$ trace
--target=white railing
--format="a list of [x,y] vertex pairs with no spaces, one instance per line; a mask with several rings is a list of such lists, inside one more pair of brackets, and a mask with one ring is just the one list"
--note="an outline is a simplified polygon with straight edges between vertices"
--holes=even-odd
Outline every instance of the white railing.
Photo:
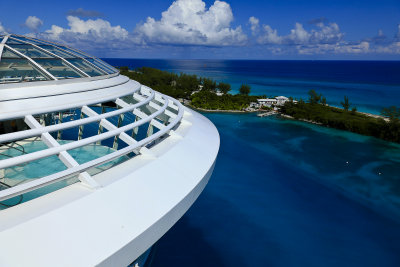
[[[151,151],[145,146],[167,135],[177,135],[173,130],[182,119],[184,110],[182,105],[174,99],[154,91],[146,86],[134,88],[129,95],[139,102],[134,104],[125,102],[122,98],[117,98],[112,101],[121,108],[101,114],[96,113],[93,109],[85,105],[80,107],[81,113],[87,115],[88,117],[70,121],[47,126],[41,126],[34,117],[40,114],[26,114],[24,120],[31,129],[0,135],[0,144],[40,136],[42,141],[49,147],[46,149],[9,158],[0,160],[0,170],[27,163],[50,156],[57,155],[68,169],[50,175],[32,180],[0,191],[0,202],[68,178],[74,175],[78,175],[79,180],[84,184],[92,188],[98,187],[97,182],[86,172],[90,169],[114,160],[130,153],[151,155]],[[112,137],[124,141],[127,146],[111,153],[82,164],[78,164],[67,151],[88,145],[95,144]],[[107,132],[81,139],[63,144],[59,144],[49,133],[56,132],[76,127],[81,127],[92,122],[99,122],[99,127],[106,128]],[[116,126],[109,121],[110,117],[121,116],[127,113],[136,115],[136,120],[122,127]],[[126,133],[127,132],[148,123],[149,127],[147,137],[138,141]],[[141,109],[150,107],[155,111],[148,115]],[[161,114],[165,119],[164,124],[157,119]],[[155,127],[159,130],[154,134],[151,127]],[[52,112],[59,112],[58,109]]]

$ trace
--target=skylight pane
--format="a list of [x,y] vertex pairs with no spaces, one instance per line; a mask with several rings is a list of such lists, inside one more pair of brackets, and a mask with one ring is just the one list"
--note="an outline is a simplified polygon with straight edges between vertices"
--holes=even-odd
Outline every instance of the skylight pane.
[[101,64],[108,68],[109,70],[110,68],[111,73],[114,73],[119,71],[104,61],[98,58],[92,58],[97,61]]
[[67,65],[60,59],[36,59],[34,60],[50,73],[58,79],[79,78],[84,76],[82,75]]
[[50,45],[37,45],[40,47],[60,57],[65,58],[75,58],[77,57],[61,50],[54,46]]
[[16,83],[21,82],[42,81],[49,80],[30,63],[29,60],[21,58],[3,58],[0,62],[0,83]]
[[33,39],[29,39],[25,37],[19,36],[14,36],[11,38],[15,39],[30,43],[37,45],[42,44],[44,43],[42,42],[40,42]]
[[21,53],[31,58],[50,58],[52,57],[48,54],[40,50],[32,45],[26,44],[10,44],[9,46]]
[[92,58],[86,58],[86,60],[93,64],[97,67],[101,69],[107,73],[108,74],[114,73],[113,71],[108,68]]
[[4,58],[21,58],[20,56],[13,52],[9,49],[6,47],[3,48],[2,57],[1,56],[2,60]]
[[90,57],[90,56],[76,50],[72,49],[69,48],[64,46],[60,46],[60,48],[62,48],[64,50],[68,51],[68,52],[73,54],[77,56],[78,57],[84,58],[89,57]]
[[82,59],[75,58],[73,59],[65,59],[69,62],[87,74],[92,77],[104,75],[105,74],[96,69],[88,63]]
[[6,44],[10,45],[11,44],[24,44],[24,43],[11,37],[10,36],[6,42]]

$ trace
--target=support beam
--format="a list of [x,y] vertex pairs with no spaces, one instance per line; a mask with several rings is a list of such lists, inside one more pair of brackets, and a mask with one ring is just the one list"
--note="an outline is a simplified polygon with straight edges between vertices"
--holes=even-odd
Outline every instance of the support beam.
[[[124,132],[118,135],[120,136],[116,136],[129,145],[132,145],[137,143],[137,141]],[[100,123],[103,127],[109,131],[111,131],[116,129],[119,128],[107,120],[103,118],[100,122]],[[87,106],[83,106],[82,108],[82,112],[86,114],[88,116],[94,116],[98,115],[96,112]],[[155,158],[155,156],[149,149],[145,147],[141,147],[138,153]]]
[[[58,156],[63,163],[68,168],[76,167],[79,166],[78,162],[66,151],[61,151],[58,155]],[[86,186],[92,189],[95,189],[101,187],[87,172],[82,172],[84,173],[80,173],[78,177],[81,182]],[[41,139],[49,148],[53,147],[57,147],[61,145],[47,132],[46,132],[41,135]],[[27,115],[25,118],[25,122],[31,129],[38,128],[44,127],[31,115]]]

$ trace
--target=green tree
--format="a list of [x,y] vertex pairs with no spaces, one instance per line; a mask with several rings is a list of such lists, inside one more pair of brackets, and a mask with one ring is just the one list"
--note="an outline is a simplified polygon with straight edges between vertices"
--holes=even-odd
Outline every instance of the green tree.
[[351,111],[353,115],[354,114],[357,112],[357,108],[354,106]]
[[220,82],[218,85],[218,89],[219,89],[221,93],[226,94],[231,90],[231,85],[229,84]]
[[381,112],[381,114],[386,117],[389,118],[390,122],[396,122],[396,123],[400,121],[400,108],[394,107],[396,106],[390,106],[392,107],[384,108]]
[[322,105],[327,105],[326,98],[324,97],[322,97],[321,102]]
[[346,112],[347,111],[348,111],[351,105],[347,96],[344,96],[344,102],[341,102],[341,104]]
[[202,80],[203,86],[203,90],[209,91],[213,91],[215,92],[217,87],[216,82],[214,80],[207,78],[203,78]]
[[242,84],[240,87],[239,91],[241,95],[249,95],[251,88],[250,86],[246,84]]
[[321,99],[322,95],[320,94],[318,95],[315,90],[311,90],[308,92],[309,96],[309,103],[311,104],[315,104],[319,103],[319,102]]
[[123,66],[119,68],[121,72],[128,72],[129,70],[130,69],[126,66]]

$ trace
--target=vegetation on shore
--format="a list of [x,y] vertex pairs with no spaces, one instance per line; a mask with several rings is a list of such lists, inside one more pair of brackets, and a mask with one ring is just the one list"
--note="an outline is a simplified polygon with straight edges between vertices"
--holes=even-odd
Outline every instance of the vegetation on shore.
[[211,110],[233,110],[240,111],[248,107],[251,103],[264,96],[249,96],[250,91],[251,89],[249,85],[244,84],[239,88],[240,93],[235,95],[229,94],[231,88],[230,84],[220,82],[220,84],[211,79],[182,73],[178,74],[147,67],[138,68],[134,71],[130,71],[127,67],[120,67],[121,74],[150,87],[162,93],[178,99],[181,98],[191,101],[191,105],[196,108]]
[[[202,81],[195,75],[190,75],[182,73],[178,75],[178,74],[173,73],[152,68],[146,67],[139,68],[131,72],[127,67],[120,67],[120,71],[122,75],[128,76],[128,77],[154,89],[162,93],[170,96],[176,98],[183,98],[188,99],[193,92],[197,90]],[[208,79],[204,82],[208,90],[209,89],[213,91],[215,83],[209,83]]]
[[191,105],[197,108],[205,109],[210,110],[235,110],[240,111],[248,107],[251,102],[256,102],[259,96],[253,96],[238,94],[234,95],[228,94],[224,94],[219,96],[212,92],[206,91],[201,91],[196,93],[191,96]]
[[330,127],[338,129],[345,130],[365,135],[371,136],[390,141],[400,143],[400,109],[395,107],[391,107],[383,110],[382,115],[390,119],[387,121],[381,118],[377,118],[365,115],[356,111],[355,106],[350,110],[351,105],[347,96],[345,96],[342,103],[343,109],[329,106],[323,103],[323,97],[312,90],[309,93],[310,97],[307,102],[302,101],[302,100],[297,103],[291,101],[284,104],[280,109],[280,113],[293,117],[294,119],[311,121]]
[[[212,79],[199,77],[195,75],[190,75],[182,73],[178,74],[147,67],[139,68],[133,71],[129,70],[128,67],[120,67],[121,74],[127,76],[162,93],[169,95],[175,98],[186,100],[192,106],[199,109],[212,110],[242,111],[249,107],[251,102],[256,102],[260,98],[265,98],[265,96],[253,96],[249,95],[251,90],[250,85],[242,84],[239,90],[240,93],[235,95],[229,94],[231,86],[225,83],[218,83]],[[382,114],[387,120],[370,116],[357,112],[356,107],[352,106],[347,95],[341,103],[344,109],[328,106],[327,104],[326,97],[310,89],[308,102],[301,100],[294,102],[292,98],[277,110],[282,114],[287,115],[299,120],[304,120],[317,123],[325,126],[375,137],[389,141],[400,143],[400,108],[392,107],[383,110]],[[265,107],[265,111],[272,108]]]

